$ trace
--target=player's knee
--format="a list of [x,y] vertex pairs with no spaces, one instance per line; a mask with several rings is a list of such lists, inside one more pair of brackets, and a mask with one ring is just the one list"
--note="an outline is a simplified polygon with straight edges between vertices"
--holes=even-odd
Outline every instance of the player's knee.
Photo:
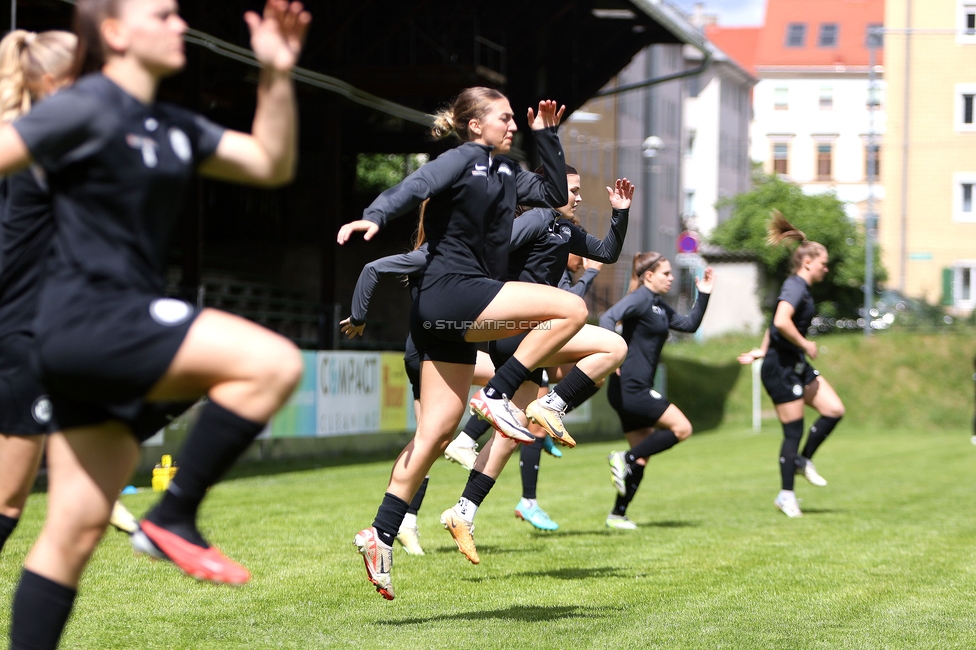
[[291,394],[300,381],[304,373],[304,364],[299,350],[290,340],[275,336],[276,340],[268,342],[266,353],[262,357],[260,372],[262,383],[285,399]]
[[578,326],[581,327],[586,323],[589,313],[585,303],[582,298],[573,295],[569,295],[570,300],[567,300],[566,319]]
[[623,362],[626,357],[628,351],[628,347],[624,339],[620,336],[614,333],[608,345],[608,351],[615,363],[614,368],[619,367]]
[[683,441],[692,436],[693,428],[690,422],[686,421],[673,428],[673,432],[679,441]]

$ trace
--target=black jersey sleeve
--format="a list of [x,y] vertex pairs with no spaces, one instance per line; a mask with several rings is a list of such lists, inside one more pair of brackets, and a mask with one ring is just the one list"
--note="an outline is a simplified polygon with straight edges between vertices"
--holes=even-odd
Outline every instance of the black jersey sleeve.
[[661,300],[661,305],[665,310],[667,314],[669,322],[669,328],[679,331],[686,332],[695,332],[699,327],[703,318],[710,294],[699,292],[691,311],[688,315],[682,315],[678,313]]
[[351,319],[354,325],[364,324],[368,310],[369,302],[381,275],[411,275],[423,270],[427,262],[428,253],[426,243],[419,248],[406,253],[384,257],[369,263],[362,270],[353,293],[351,309]]
[[449,188],[465,170],[469,161],[459,148],[453,148],[424,165],[397,185],[381,193],[364,211],[363,219],[384,227],[388,221],[409,212],[425,200]]
[[227,129],[215,123],[203,116],[198,114],[191,114],[193,128],[192,139],[194,154],[194,158],[198,164],[204,161],[215,153],[222,138]]
[[509,250],[513,251],[532,243],[547,232],[549,218],[544,209],[534,209],[526,212],[514,220]]
[[778,301],[784,301],[790,304],[796,310],[799,308],[806,294],[807,286],[798,276],[792,275],[782,285]]
[[68,88],[40,102],[28,113],[15,120],[12,125],[23,141],[35,162],[47,171],[56,171],[68,163],[100,149],[106,143],[114,125],[112,120],[114,113],[104,109],[93,95],[74,91]]
[[613,331],[616,327],[616,323],[639,314],[644,302],[644,298],[637,291],[626,295],[608,310],[600,317],[599,324],[602,327]]
[[545,176],[526,171],[515,165],[515,178],[518,202],[523,205],[558,208],[567,204],[569,200],[564,154],[554,127],[533,131],[545,172]]
[[601,240],[577,227],[571,224],[570,252],[591,259],[605,263],[616,263],[624,243],[629,221],[629,209],[619,210],[613,208],[610,226],[605,238]]
[[580,297],[584,297],[598,273],[596,269],[591,268],[585,270],[579,280],[574,284],[572,284],[572,277],[568,271],[564,272],[563,279],[560,281],[559,288],[566,290]]

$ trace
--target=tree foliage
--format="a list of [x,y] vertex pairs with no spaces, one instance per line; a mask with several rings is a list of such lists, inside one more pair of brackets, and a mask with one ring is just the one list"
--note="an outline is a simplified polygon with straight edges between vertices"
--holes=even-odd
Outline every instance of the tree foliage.
[[[753,252],[775,285],[774,292],[791,272],[790,261],[794,245],[771,246],[766,243],[767,227],[772,210],[777,209],[797,228],[805,233],[808,239],[824,244],[829,254],[829,272],[823,283],[814,287],[813,291],[820,315],[849,317],[856,315],[859,307],[863,305],[863,290],[865,271],[865,228],[847,218],[842,202],[832,193],[805,195],[799,186],[774,177],[760,176],[751,191],[728,199],[724,204],[732,207],[731,218],[719,225],[712,234],[710,241],[730,251]],[[876,285],[885,281],[887,274],[880,262],[880,248],[874,245],[874,277]],[[767,301],[775,300],[775,296],[766,296]]]
[[382,192],[396,185],[412,172],[428,161],[428,156],[424,154],[398,154],[372,153],[370,154],[360,154],[357,159],[357,190],[362,193],[369,194]]

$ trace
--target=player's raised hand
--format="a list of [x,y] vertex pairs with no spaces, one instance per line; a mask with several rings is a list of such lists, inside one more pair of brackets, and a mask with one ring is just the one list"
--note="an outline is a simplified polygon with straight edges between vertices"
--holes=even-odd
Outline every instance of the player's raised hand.
[[606,187],[608,193],[611,206],[615,209],[629,209],[635,190],[635,186],[627,178],[617,179],[613,188]]
[[534,112],[532,107],[529,107],[527,114],[528,122],[531,130],[541,130],[545,128],[555,127],[559,125],[565,110],[565,105],[559,106],[554,100],[544,100],[539,102],[538,109],[538,113]]
[[311,14],[304,10],[302,3],[283,0],[267,0],[262,16],[251,10],[245,13],[244,19],[250,29],[252,50],[261,66],[280,72],[288,72],[295,66],[299,58],[311,19]]

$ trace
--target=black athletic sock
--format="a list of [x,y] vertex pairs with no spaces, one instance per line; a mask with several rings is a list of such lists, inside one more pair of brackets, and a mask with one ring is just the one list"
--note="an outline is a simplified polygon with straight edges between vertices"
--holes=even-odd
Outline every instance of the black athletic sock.
[[538,477],[541,455],[544,448],[543,439],[540,438],[531,444],[525,444],[521,445],[520,456],[520,465],[522,485],[522,498],[527,499],[535,499],[537,494],[537,487]]
[[653,455],[660,453],[669,449],[678,443],[679,440],[672,430],[659,429],[647,436],[630,450],[626,453],[625,457],[629,465],[634,465],[637,458],[648,458]]
[[783,423],[784,438],[781,449],[780,459],[782,482],[782,489],[792,491],[794,488],[794,479],[799,445],[803,432],[803,418],[791,422]]
[[416,515],[421,507],[424,499],[429,480],[429,477],[425,477],[409,505],[406,513]]
[[209,547],[196,528],[197,511],[209,487],[215,484],[261,432],[266,425],[243,418],[211,400],[203,406],[199,418],[184,444],[180,454],[179,470],[161,500],[146,517],[151,522],[197,545]]
[[466,499],[475,505],[480,506],[483,501],[491,490],[496,480],[476,470],[471,470],[469,477],[462,494],[462,498]]
[[19,522],[19,518],[12,518],[4,515],[0,515],[0,551],[4,547],[5,543],[16,527]]
[[628,466],[630,471],[625,483],[626,485],[626,494],[623,496],[618,495],[613,509],[612,514],[621,516],[625,516],[628,505],[632,501],[643,478],[645,466],[640,464],[635,463]]
[[479,440],[484,434],[490,430],[494,430],[491,424],[476,415],[471,415],[462,431],[464,433],[474,440]]
[[496,370],[495,374],[486,385],[484,390],[487,397],[494,398],[500,398],[504,393],[510,400],[517,390],[528,378],[531,371],[524,366],[518,359],[512,356]]
[[825,440],[830,434],[842,418],[822,416],[811,426],[805,446],[801,455],[809,460]]
[[575,398],[595,385],[594,381],[575,365],[563,380],[559,381],[552,390],[568,405],[573,404]]
[[71,613],[77,590],[56,583],[24,568],[20,582],[13,597],[10,630],[10,650],[53,650],[57,648],[60,637]]
[[599,385],[593,384],[588,388],[576,394],[569,403],[566,412],[569,413],[580,406],[597,393],[600,389]]
[[384,498],[378,510],[372,525],[376,530],[381,541],[392,547],[394,540],[398,533],[404,517],[409,509],[409,505],[397,496],[385,492]]

